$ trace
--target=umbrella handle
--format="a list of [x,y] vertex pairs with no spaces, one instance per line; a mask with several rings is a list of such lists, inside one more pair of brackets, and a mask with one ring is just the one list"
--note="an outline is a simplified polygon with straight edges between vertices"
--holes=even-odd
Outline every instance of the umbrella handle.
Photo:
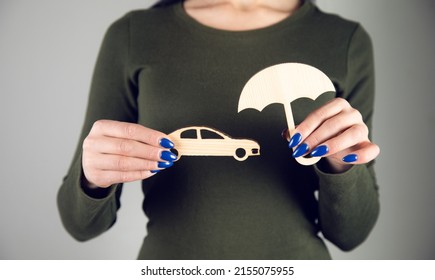
[[[289,131],[290,138],[293,136],[295,128],[294,120],[291,107],[290,102],[284,102],[285,116],[286,114],[287,123]],[[299,157],[295,160],[299,163],[303,165],[312,165],[318,162],[321,158],[319,157],[313,157],[309,158],[303,157]]]
[[321,158],[319,157],[306,158],[304,157],[300,157],[296,158],[296,161],[303,165],[312,165],[318,162]]
[[[307,165],[312,165],[318,162],[321,158],[319,157],[315,157],[307,158],[302,156],[294,159],[300,164],[304,165],[309,166]],[[289,132],[290,138],[293,136],[294,126],[293,129],[289,128]]]

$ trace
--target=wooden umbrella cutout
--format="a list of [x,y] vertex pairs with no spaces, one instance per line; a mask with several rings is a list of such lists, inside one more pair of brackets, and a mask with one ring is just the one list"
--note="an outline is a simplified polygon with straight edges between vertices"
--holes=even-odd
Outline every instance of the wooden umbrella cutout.
[[[238,108],[238,113],[245,109],[252,108],[261,111],[270,104],[277,103],[283,104],[287,121],[290,137],[293,136],[295,126],[290,102],[302,97],[307,97],[314,100],[325,92],[336,91],[331,81],[323,72],[312,66],[299,63],[282,63],[263,69],[252,77],[243,88],[239,101]],[[310,158],[300,157],[295,159],[301,164],[306,165],[312,165],[321,159],[316,157]]]

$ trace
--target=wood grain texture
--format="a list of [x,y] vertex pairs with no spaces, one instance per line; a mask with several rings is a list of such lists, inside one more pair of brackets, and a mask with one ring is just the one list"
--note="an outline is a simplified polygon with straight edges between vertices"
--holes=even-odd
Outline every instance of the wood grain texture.
[[216,129],[203,126],[192,126],[179,129],[173,132],[168,135],[170,139],[174,144],[174,151],[177,155],[179,160],[183,156],[232,156],[237,160],[241,161],[245,160],[250,156],[256,156],[260,155],[260,146],[256,141],[248,139],[235,139]]
[[[270,104],[278,103],[284,105],[285,114],[290,135],[290,137],[293,135],[295,127],[291,105],[291,102],[299,98],[306,97],[314,100],[322,94],[330,91],[335,92],[334,86],[330,79],[320,70],[312,66],[299,63],[284,63],[268,67],[262,70],[249,79],[242,91],[239,101],[238,108],[238,112],[251,108],[261,111]],[[310,158],[300,157],[295,159],[301,164],[306,165],[311,165],[319,161],[321,158]]]

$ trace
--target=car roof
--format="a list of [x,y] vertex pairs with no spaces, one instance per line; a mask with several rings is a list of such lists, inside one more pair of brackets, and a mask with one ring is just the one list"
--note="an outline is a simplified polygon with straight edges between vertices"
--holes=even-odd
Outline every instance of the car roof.
[[195,130],[199,131],[202,130],[206,130],[211,131],[225,138],[231,138],[230,136],[224,133],[219,130],[215,129],[211,127],[203,126],[188,126],[190,127],[185,127],[177,130],[171,133],[171,134],[175,134],[179,135],[183,132],[189,130]]

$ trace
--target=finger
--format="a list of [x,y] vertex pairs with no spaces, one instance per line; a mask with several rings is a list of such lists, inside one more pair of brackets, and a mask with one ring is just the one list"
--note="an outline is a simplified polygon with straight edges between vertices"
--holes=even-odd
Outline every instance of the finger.
[[135,157],[149,160],[154,161],[160,160],[162,154],[165,149],[158,147],[153,146],[139,142],[135,140],[131,140],[123,138],[119,138],[107,137],[88,137],[84,140],[82,149],[104,154],[123,155],[121,156]]
[[294,130],[290,132],[291,136],[292,136],[298,133],[300,134],[302,138],[301,140],[305,139],[308,136],[315,130],[324,122],[334,116],[345,110],[351,108],[348,102],[341,98],[335,98],[316,110],[309,114]]
[[91,178],[90,182],[95,185],[101,187],[107,187],[116,184],[122,183],[126,183],[146,179],[156,174],[147,170],[143,170],[141,171],[99,171],[95,172]]
[[[351,108],[350,110],[340,112],[340,113],[326,120],[309,135],[304,139],[304,143],[305,143],[310,147],[314,148],[327,141],[336,137],[354,126],[358,126],[359,127],[362,122],[361,114],[355,109]],[[343,137],[339,137],[336,141],[342,140]],[[329,144],[334,144],[337,142],[335,141]],[[364,138],[366,138],[366,134]],[[353,145],[357,143],[351,144]]]
[[368,137],[368,128],[363,124],[355,124],[340,134],[337,135],[319,145],[311,151],[311,156],[329,156],[347,149],[352,147],[360,143],[369,142]]
[[362,164],[367,163],[373,160],[380,154],[380,150],[379,146],[373,143],[369,142],[366,142],[359,145],[358,149],[357,149],[350,153],[343,156],[341,159],[342,162],[348,164]]
[[99,155],[99,159],[88,159],[84,160],[84,164],[88,167],[98,170],[111,171],[133,171],[154,170],[158,169],[158,162],[154,161],[146,160],[138,158],[121,156],[115,155]]
[[[109,120],[100,120],[95,122],[92,128],[92,131],[100,135],[110,136],[110,137],[127,139],[134,140],[151,145],[158,147],[162,146],[162,141],[163,139],[167,140],[169,138],[165,134],[160,132],[143,126],[138,124],[115,121]],[[163,147],[166,148],[173,148],[171,147]]]

